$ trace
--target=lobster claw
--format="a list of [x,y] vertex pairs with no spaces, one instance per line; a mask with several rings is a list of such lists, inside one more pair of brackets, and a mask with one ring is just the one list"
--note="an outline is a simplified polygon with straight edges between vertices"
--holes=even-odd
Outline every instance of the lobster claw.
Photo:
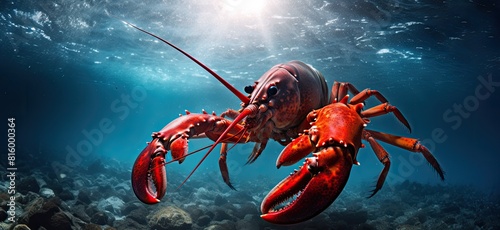
[[[132,171],[131,179],[133,190],[138,199],[147,204],[152,204],[159,203],[161,198],[165,195],[167,183],[166,173],[165,166],[164,168],[166,150],[163,145],[162,141],[158,138],[154,138],[138,156],[134,164]],[[151,188],[153,183],[156,189]]]
[[[282,181],[273,188],[264,199],[261,205],[262,218],[267,221],[276,224],[292,224],[301,222],[309,219],[319,214],[333,203],[343,189],[348,180],[353,161],[349,149],[338,146],[330,146],[312,154],[313,157],[306,158],[304,165]],[[294,156],[289,151],[297,151],[296,147],[292,141],[281,153],[279,162],[288,162],[281,156]],[[279,208],[277,207],[291,198],[296,198],[284,206]],[[294,141],[304,141],[305,138],[299,138]]]

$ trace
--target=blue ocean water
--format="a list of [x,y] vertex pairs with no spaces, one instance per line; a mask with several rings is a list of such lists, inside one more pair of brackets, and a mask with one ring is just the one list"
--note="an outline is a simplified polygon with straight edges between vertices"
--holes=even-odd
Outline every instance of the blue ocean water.
[[[472,1],[316,1],[255,1],[251,4],[240,0],[190,2],[180,1],[90,1],[1,1],[0,6],[0,44],[2,119],[14,117],[16,121],[18,163],[36,161],[76,168],[98,159],[130,167],[152,134],[187,110],[198,113],[203,109],[220,113],[229,108],[239,109],[239,100],[200,67],[165,44],[132,28],[120,20],[125,20],[167,39],[191,54],[214,70],[241,91],[274,65],[292,60],[299,60],[310,64],[324,74],[330,88],[334,81],[350,82],[359,89],[369,88],[378,90],[394,105],[398,107],[410,122],[413,132],[409,133],[392,115],[372,119],[369,128],[393,134],[418,138],[431,150],[446,172],[446,181],[442,182],[422,156],[384,144],[391,156],[392,166],[386,183],[390,185],[407,181],[444,185],[470,185],[488,193],[499,193],[500,185],[498,126],[500,94],[500,10],[497,2],[484,0]],[[231,177],[235,184],[266,179],[276,184],[297,166],[285,167],[277,170],[274,163],[283,146],[272,141],[255,164],[245,165],[254,144],[236,145],[228,155]],[[360,185],[369,191],[383,167],[368,146],[357,155],[361,165],[353,168],[348,185]],[[166,171],[186,176],[201,158],[203,152],[190,157],[182,164],[169,164]],[[218,176],[217,153],[212,153],[194,175],[200,177],[208,172]],[[191,140],[191,151],[209,144],[209,140]],[[367,106],[377,105],[376,100],[368,100]],[[384,187],[380,193],[390,190]]]

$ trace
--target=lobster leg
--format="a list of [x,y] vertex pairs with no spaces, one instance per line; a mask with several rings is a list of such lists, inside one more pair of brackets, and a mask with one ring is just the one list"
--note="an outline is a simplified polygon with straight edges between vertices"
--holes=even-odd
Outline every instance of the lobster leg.
[[379,176],[376,186],[372,192],[372,194],[367,198],[370,198],[374,196],[382,187],[384,183],[390,168],[391,162],[389,158],[389,155],[385,149],[373,138],[369,132],[365,131],[363,131],[363,139],[364,139],[369,142],[369,143],[377,157],[384,166],[383,170],[382,171]]
[[230,181],[229,173],[226,161],[227,151],[227,143],[222,143],[220,153],[219,163],[219,167],[221,172],[222,177],[224,181],[231,189],[236,190]]
[[334,103],[339,101],[346,96],[348,91],[351,91],[354,95],[351,99],[349,103],[352,104],[364,103],[365,100],[374,95],[379,101],[383,103],[382,105],[376,106],[367,110],[362,112],[361,114],[366,117],[371,117],[389,113],[392,112],[397,118],[401,122],[408,128],[411,133],[411,128],[409,123],[400,111],[396,107],[389,104],[387,99],[379,92],[376,90],[365,89],[360,92],[356,87],[351,84],[347,82],[335,82],[332,88],[331,99],[330,103]]
[[345,83],[343,83],[335,81],[331,91],[330,103],[334,103],[338,101],[342,98],[347,95],[347,88],[345,87]]
[[443,182],[445,173],[438,162],[429,150],[416,139],[412,138],[398,136],[366,129],[364,130],[369,133],[372,137],[376,139],[398,147],[405,149],[409,151],[421,153],[434,169],[438,174]]
[[[333,86],[332,89],[331,94],[330,103],[334,103],[339,101],[347,95],[348,91],[351,91],[354,95],[358,95],[360,93],[358,89],[351,84],[347,82],[339,82],[335,81]],[[354,104],[356,103],[352,103],[350,104]]]
[[363,102],[367,99],[372,96],[375,96],[379,101],[383,103],[388,102],[388,101],[381,93],[376,90],[366,89],[363,90],[351,98],[350,102],[351,104],[355,104]]
[[361,112],[361,115],[365,117],[373,117],[383,115],[392,112],[400,122],[404,124],[409,130],[411,133],[411,128],[409,123],[399,110],[397,107],[391,105],[387,102],[385,102],[381,104],[373,107]]
[[266,131],[259,133],[262,135],[258,135],[259,142],[255,144],[252,152],[248,158],[247,164],[253,163],[260,155],[265,148],[266,146],[273,128],[273,123],[269,121],[265,124],[263,128]]

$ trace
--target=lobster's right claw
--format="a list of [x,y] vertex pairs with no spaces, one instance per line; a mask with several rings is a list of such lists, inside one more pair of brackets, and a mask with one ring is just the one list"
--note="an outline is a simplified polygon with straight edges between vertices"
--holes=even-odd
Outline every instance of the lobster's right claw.
[[[262,218],[267,221],[276,224],[293,224],[305,221],[319,214],[333,203],[343,189],[348,180],[352,164],[352,160],[349,149],[337,146],[330,146],[316,153],[311,157],[307,158],[303,166],[275,186],[264,199],[261,205]],[[295,154],[299,153],[290,145],[284,149],[285,155],[294,155],[285,152],[292,150]],[[281,204],[295,196],[295,198],[287,205],[277,208]],[[295,144],[298,142],[307,138],[297,138]],[[288,159],[281,159],[277,162],[288,162]]]
[[[165,195],[167,183],[166,172],[164,165],[165,161],[165,155],[167,151],[164,147],[162,141],[158,138],[154,138],[141,153],[140,153],[135,162],[132,171],[131,180],[134,193],[138,199],[147,204],[152,204],[159,203],[161,198]],[[153,183],[156,189],[152,188]]]

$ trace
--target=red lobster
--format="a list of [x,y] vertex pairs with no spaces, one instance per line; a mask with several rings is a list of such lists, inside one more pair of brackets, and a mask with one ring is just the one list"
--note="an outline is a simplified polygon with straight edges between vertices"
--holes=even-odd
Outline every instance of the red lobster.
[[[318,214],[331,204],[342,190],[346,182],[357,152],[361,145],[361,139],[367,133],[380,140],[411,150],[422,152],[443,179],[444,174],[434,157],[415,139],[406,139],[415,143],[411,146],[403,141],[390,139],[396,137],[390,135],[361,129],[367,122],[367,118],[391,112],[410,130],[409,124],[397,108],[388,104],[386,99],[376,91],[366,89],[360,93],[356,88],[349,84],[335,83],[330,101],[326,82],[321,73],[312,67],[300,61],[294,61],[274,66],[252,85],[245,87],[246,96],[241,93],[209,68],[184,51],[160,37],[126,22],[125,23],[160,40],[174,48],[195,62],[211,74],[235,94],[242,102],[242,108],[238,111],[230,109],[218,116],[214,114],[189,114],[176,119],[159,131],[152,135],[153,139],[137,158],[132,171],[132,187],[137,197],[142,201],[149,204],[157,203],[165,194],[166,189],[165,158],[167,151],[171,149],[173,159],[181,163],[186,156],[188,147],[187,139],[194,137],[208,137],[215,142],[184,182],[189,178],[218,143],[237,143],[250,141],[256,143],[247,163],[253,163],[266,147],[267,142],[271,138],[284,145],[288,144],[280,158],[278,166],[285,165],[298,161],[314,150],[326,149],[330,154],[324,154],[326,158],[317,158],[321,153],[316,153],[315,157],[306,159],[306,164],[312,171],[302,170],[283,181],[275,187],[262,203],[263,218],[269,222],[281,224],[302,222]],[[229,173],[225,164],[226,154],[226,144],[222,145],[219,163],[224,182],[234,189],[229,181]],[[353,112],[341,112],[313,120],[318,111],[328,111],[339,104],[346,107],[354,107]],[[359,103],[374,94],[384,104],[362,112]],[[279,211],[272,210],[278,203],[304,189],[295,203],[301,205],[289,205]],[[385,166],[372,196],[381,188],[389,168],[389,158],[379,157]],[[356,95],[351,101],[353,105],[347,104],[347,98],[338,103],[337,98],[346,96],[348,89]],[[321,145],[316,143],[318,137],[327,137],[327,141]],[[303,130],[308,130],[306,135],[298,136]],[[311,135],[309,147],[305,139]],[[344,147],[337,150],[337,144],[334,140]],[[310,203],[310,207],[304,207],[304,201]],[[229,116],[233,121],[224,119]],[[152,183],[156,188],[156,193],[152,187]],[[326,125],[333,120],[333,125]],[[350,124],[351,120],[359,123]],[[282,190],[290,188],[289,192]],[[322,197],[326,193],[331,193]]]
[[[416,139],[398,136],[365,129],[369,122],[368,118],[398,111],[394,106],[389,105],[384,97],[376,91],[366,89],[353,97],[349,104],[345,90],[339,90],[339,98],[343,98],[338,103],[336,98],[333,103],[308,114],[307,121],[311,122],[311,127],[300,136],[287,145],[279,156],[276,164],[278,168],[283,165],[292,165],[305,157],[313,151],[312,157],[307,158],[301,167],[274,187],[264,199],[261,205],[262,218],[267,221],[278,224],[290,224],[305,221],[317,215],[330,206],[340,194],[347,182],[353,164],[359,165],[356,159],[359,148],[364,147],[360,140],[367,141],[384,167],[380,175],[375,188],[370,196],[374,195],[382,188],[391,164],[388,153],[376,140],[382,141],[413,152],[420,152],[444,181],[444,173],[437,161],[427,148]],[[364,100],[374,94],[383,104],[362,111]],[[285,206],[275,210],[277,206],[294,196],[298,196]],[[345,84],[335,82],[334,89],[338,87],[344,88]],[[397,113],[394,114],[401,120]]]
[[[238,111],[231,109],[222,113],[221,117],[205,114],[192,114],[175,120],[158,132],[152,135],[153,139],[137,158],[132,171],[132,186],[137,197],[145,203],[157,203],[165,195],[166,179],[165,170],[160,167],[164,165],[165,155],[168,150],[172,151],[174,159],[182,159],[187,150],[187,138],[206,136],[216,141],[188,177],[188,179],[218,143],[231,142],[257,142],[248,160],[248,164],[254,162],[266,147],[267,142],[271,138],[285,145],[298,136],[299,132],[309,127],[305,118],[310,111],[320,108],[328,103],[328,88],[325,80],[321,73],[309,65],[299,61],[294,61],[274,66],[252,85],[245,87],[245,91],[251,95],[246,96],[240,92],[209,68],[187,53],[169,42],[151,33],[126,22],[123,22],[164,42],[185,55],[210,73],[235,94],[242,102],[242,108]],[[226,151],[221,151],[220,167],[225,182],[232,188],[225,163]],[[240,139],[228,138],[228,134],[235,134],[240,133]],[[232,122],[222,118],[226,116],[233,118]],[[197,128],[198,123],[203,123],[205,128]],[[181,144],[177,144],[176,140],[182,136],[185,141],[178,140]],[[150,180],[152,180],[157,192],[151,186]],[[221,131],[220,127],[225,127],[225,131]]]

